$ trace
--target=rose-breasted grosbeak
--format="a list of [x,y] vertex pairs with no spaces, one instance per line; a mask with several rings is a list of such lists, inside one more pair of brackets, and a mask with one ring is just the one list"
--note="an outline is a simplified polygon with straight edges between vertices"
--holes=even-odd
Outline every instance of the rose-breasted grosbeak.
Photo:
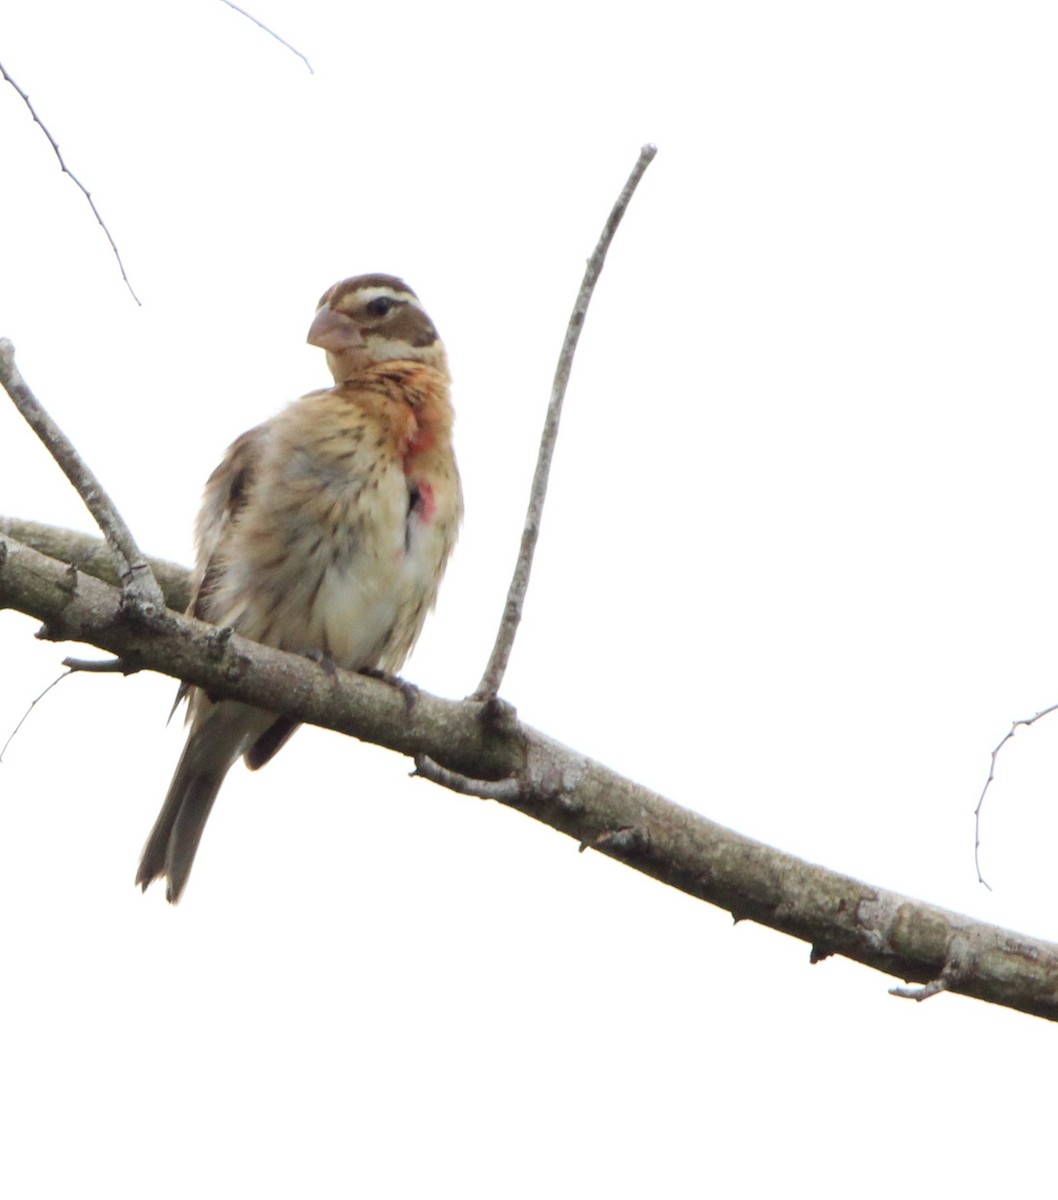
[[[310,393],[237,439],[208,481],[197,525],[196,577],[190,613],[259,642],[293,652],[312,654],[345,669],[397,672],[410,651],[433,604],[462,516],[461,488],[451,440],[453,422],[448,365],[443,344],[414,292],[396,277],[366,274],[337,283],[322,297],[307,340],[324,349],[336,386]],[[144,887],[165,876],[168,900],[175,903],[183,892],[209,812],[227,772],[241,755],[252,770],[268,762],[298,726],[295,721],[231,700],[214,701],[198,687],[183,686],[179,697],[188,696],[190,732],[160,813],[144,849],[135,882]]]

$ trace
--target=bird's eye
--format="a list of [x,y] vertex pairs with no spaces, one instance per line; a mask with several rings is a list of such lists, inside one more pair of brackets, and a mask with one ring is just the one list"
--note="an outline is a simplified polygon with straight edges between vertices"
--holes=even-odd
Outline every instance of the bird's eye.
[[389,296],[379,296],[369,301],[365,306],[366,312],[372,316],[377,317],[385,317],[393,307],[395,302]]

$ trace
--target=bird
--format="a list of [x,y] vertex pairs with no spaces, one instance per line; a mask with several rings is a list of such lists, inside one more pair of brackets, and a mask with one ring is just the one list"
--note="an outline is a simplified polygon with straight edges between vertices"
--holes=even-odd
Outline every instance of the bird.
[[[310,392],[236,439],[208,480],[196,526],[196,558],[189,614],[266,645],[312,657],[331,668],[395,675],[413,647],[435,598],[463,516],[462,490],[452,442],[454,416],[446,349],[414,290],[394,275],[364,274],[337,282],[321,297],[306,340],[324,350],[335,386]],[[206,822],[226,774],[241,756],[252,771],[266,764],[297,729],[297,721],[238,701],[213,698],[202,689],[182,683],[175,707],[187,699],[189,732],[165,800],[141,855],[135,882],[145,891],[154,880],[165,879],[168,902],[176,904],[184,891]]]

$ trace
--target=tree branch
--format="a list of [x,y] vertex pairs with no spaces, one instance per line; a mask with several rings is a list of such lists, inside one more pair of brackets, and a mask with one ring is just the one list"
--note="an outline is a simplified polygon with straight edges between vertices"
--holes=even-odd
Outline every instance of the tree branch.
[[596,247],[588,262],[585,273],[567,328],[556,369],[548,410],[546,415],[520,548],[496,640],[482,678],[474,695],[480,699],[497,695],[506,668],[521,617],[539,531],[551,463],[558,432],[562,407],[579,338],[594,289],[603,267],[609,246],[639,182],[656,153],[656,146],[646,144],[641,149],[638,159],[610,213]]
[[519,722],[510,707],[477,701],[452,702],[422,692],[409,712],[402,689],[384,682],[322,667],[171,612],[145,626],[123,607],[119,590],[7,537],[0,536],[0,604],[43,620],[42,637],[90,643],[137,665],[190,681],[218,697],[229,697],[382,745],[416,759],[425,773],[471,792],[477,780],[488,783],[477,790],[575,839],[581,847],[595,850],[711,904],[810,943],[813,963],[836,953],[922,987],[895,991],[919,1000],[944,990],[1058,1021],[1058,946],[1006,931],[815,866],[729,830],[642,787]]
[[[85,573],[110,584],[121,586],[121,577],[112,551],[105,541],[94,535],[18,518],[0,516],[0,532],[48,556],[73,566]],[[166,607],[182,613],[189,607],[191,595],[191,575],[186,567],[163,559],[148,557],[147,561],[163,593]]]

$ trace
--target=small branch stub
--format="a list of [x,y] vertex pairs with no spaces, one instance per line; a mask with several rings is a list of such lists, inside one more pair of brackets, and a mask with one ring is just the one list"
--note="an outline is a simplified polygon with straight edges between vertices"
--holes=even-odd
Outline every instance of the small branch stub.
[[442,766],[423,753],[414,757],[415,767],[412,776],[426,779],[456,793],[495,801],[517,807],[522,797],[522,784],[518,779],[510,778],[496,781],[476,779],[460,774]]
[[943,979],[936,979],[918,988],[904,987],[896,987],[889,989],[890,994],[896,997],[910,999],[919,1003],[949,989],[949,983]]

